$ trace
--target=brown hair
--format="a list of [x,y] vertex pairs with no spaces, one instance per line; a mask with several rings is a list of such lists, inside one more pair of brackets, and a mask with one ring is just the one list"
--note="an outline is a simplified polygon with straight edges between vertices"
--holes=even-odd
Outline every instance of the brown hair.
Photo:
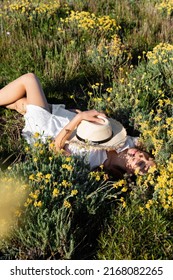
[[108,169],[106,167],[105,171],[112,177],[116,180],[121,179],[124,177],[125,171],[126,170],[124,170],[118,166],[116,165],[112,165],[114,166],[110,166],[112,167]]

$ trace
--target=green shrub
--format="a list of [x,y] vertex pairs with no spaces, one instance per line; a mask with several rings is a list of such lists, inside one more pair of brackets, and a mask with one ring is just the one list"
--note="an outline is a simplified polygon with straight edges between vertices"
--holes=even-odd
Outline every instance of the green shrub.
[[[90,172],[87,165],[82,159],[64,156],[63,153],[56,154],[48,149],[48,145],[43,145],[37,137],[39,135],[35,135],[36,139],[33,148],[26,146],[27,157],[25,161],[8,168],[7,172],[1,172],[1,182],[8,182],[10,178],[10,184],[14,184],[18,177],[24,182],[21,186],[21,189],[26,192],[26,198],[24,203],[16,210],[18,218],[15,222],[15,225],[7,237],[1,238],[0,248],[3,253],[3,258],[16,259],[70,259],[76,257],[76,250],[80,255],[85,245],[85,254],[92,254],[87,250],[96,243],[96,237],[106,215],[109,211],[109,206],[111,202],[116,203],[116,197],[121,194],[121,189],[116,189],[111,181],[107,181],[107,177],[102,170]],[[4,189],[4,184],[0,184],[3,191]],[[6,188],[8,189],[8,183]]]
[[172,259],[173,252],[172,247],[172,225],[170,221],[168,221],[166,215],[163,213],[161,213],[154,208],[147,210],[143,213],[140,212],[137,202],[132,202],[132,204],[128,205],[125,209],[121,207],[117,210],[112,212],[111,218],[108,225],[107,230],[100,235],[99,242],[99,249],[97,255],[97,259],[102,260],[114,260],[112,259],[121,260],[143,260]]

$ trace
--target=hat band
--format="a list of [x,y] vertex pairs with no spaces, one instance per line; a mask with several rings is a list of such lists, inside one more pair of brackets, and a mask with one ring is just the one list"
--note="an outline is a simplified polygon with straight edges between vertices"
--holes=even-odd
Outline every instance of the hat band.
[[[102,144],[107,142],[112,139],[113,135],[113,131],[111,135],[111,136],[103,140],[97,141],[88,141],[93,143],[96,144]],[[76,136],[79,141],[86,142],[87,140],[83,138],[82,138],[76,134]]]

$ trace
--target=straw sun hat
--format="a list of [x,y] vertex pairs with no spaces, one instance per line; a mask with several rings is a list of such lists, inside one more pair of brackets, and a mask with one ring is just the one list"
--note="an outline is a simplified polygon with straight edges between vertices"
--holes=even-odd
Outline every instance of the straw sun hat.
[[75,132],[75,135],[73,135],[69,142],[75,144],[83,146],[88,146],[95,149],[104,149],[106,150],[111,149],[115,149],[119,148],[124,145],[126,140],[127,134],[125,129],[121,123],[114,119],[110,118],[106,118],[99,116],[99,118],[100,118],[104,121],[103,124],[91,122],[84,120],[80,123]]

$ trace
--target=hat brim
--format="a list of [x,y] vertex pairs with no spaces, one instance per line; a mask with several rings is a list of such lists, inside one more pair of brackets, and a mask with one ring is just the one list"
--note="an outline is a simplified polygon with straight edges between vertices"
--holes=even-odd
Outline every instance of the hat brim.
[[109,140],[103,143],[96,143],[89,141],[80,141],[76,136],[76,132],[75,130],[71,137],[67,143],[71,143],[83,147],[90,147],[95,149],[110,150],[117,149],[121,147],[125,144],[127,136],[127,134],[126,130],[120,122],[114,119],[110,118],[107,119],[110,121],[112,129],[112,138]]

